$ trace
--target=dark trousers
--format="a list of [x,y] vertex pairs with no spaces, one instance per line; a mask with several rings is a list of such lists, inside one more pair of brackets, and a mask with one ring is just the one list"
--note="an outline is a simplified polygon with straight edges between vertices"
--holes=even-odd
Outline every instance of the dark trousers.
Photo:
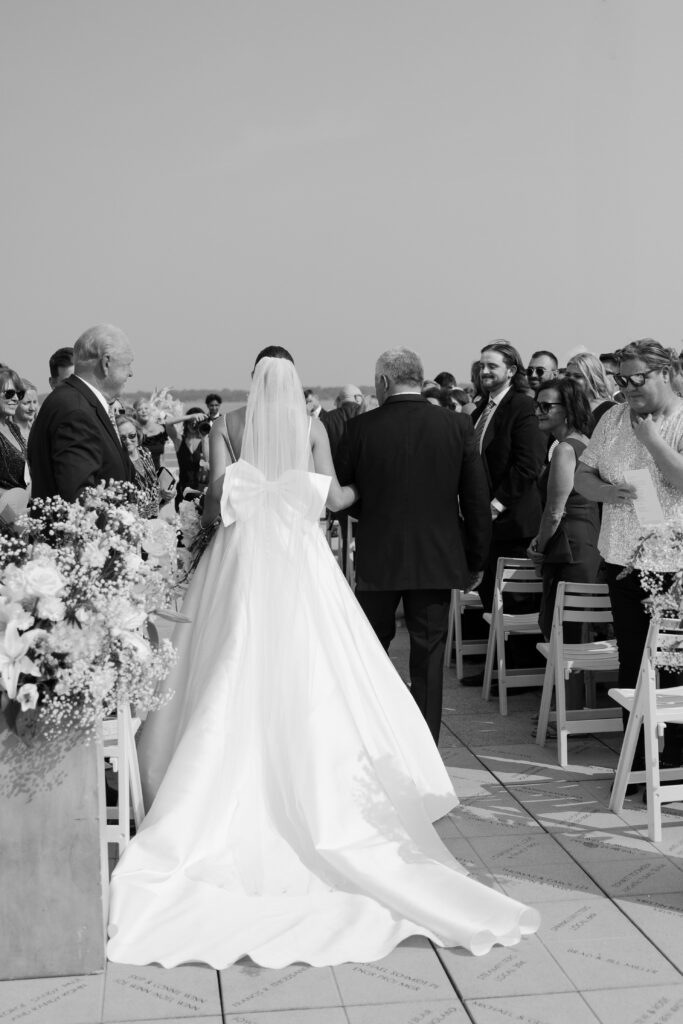
[[[651,619],[642,603],[647,596],[641,585],[638,572],[631,572],[621,579],[617,578],[623,570],[623,566],[607,563],[605,569],[614,621],[614,629],[619,657],[619,688],[636,688],[645,643]],[[675,766],[682,764],[683,726],[668,723],[665,730],[665,741],[662,760]],[[659,676],[660,688],[683,685],[682,673],[660,670]],[[644,743],[641,729],[634,758],[634,770],[644,767]],[[624,728],[629,714],[624,711]]]
[[443,669],[451,591],[447,589],[388,591],[357,590],[356,596],[383,647],[387,652],[396,630],[395,615],[398,604],[402,597],[406,624],[410,637],[410,649],[409,670],[412,695],[426,722],[434,739],[438,743],[441,721],[443,690]]

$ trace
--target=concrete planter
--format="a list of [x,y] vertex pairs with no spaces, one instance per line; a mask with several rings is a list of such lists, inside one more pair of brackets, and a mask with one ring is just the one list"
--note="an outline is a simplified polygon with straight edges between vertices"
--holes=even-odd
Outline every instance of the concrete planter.
[[105,915],[108,890],[107,848],[100,825],[105,813],[102,742],[48,742],[39,733],[28,746],[7,728],[4,717],[0,715],[0,980],[93,974],[105,970]]

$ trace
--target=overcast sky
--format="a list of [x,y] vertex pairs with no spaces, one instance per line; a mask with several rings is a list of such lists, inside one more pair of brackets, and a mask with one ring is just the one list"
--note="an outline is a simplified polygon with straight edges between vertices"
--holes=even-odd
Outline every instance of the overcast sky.
[[305,383],[371,383],[375,358],[384,348],[404,344],[422,353],[428,377],[445,368],[464,376],[485,341],[506,336],[527,358],[536,347],[556,350],[563,360],[578,346],[603,352],[645,334],[680,348],[683,336],[681,309],[683,148],[681,141],[683,4],[676,0],[155,0],[0,0],[0,91],[2,139],[1,359],[45,389],[48,354],[100,320],[124,328],[136,351],[134,386],[244,387],[257,349],[274,342],[291,348]]

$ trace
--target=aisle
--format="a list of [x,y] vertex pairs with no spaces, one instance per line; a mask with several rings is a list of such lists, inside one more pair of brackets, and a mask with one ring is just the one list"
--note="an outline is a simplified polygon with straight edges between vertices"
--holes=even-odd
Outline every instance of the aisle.
[[[274,972],[245,962],[218,973],[198,965],[169,970],[109,965],[105,976],[0,983],[1,1024],[87,1024],[143,1021],[216,1024],[454,1024],[516,1021],[528,1024],[661,1024],[683,1020],[683,809],[664,813],[664,841],[658,849],[643,838],[646,814],[641,800],[630,800],[620,817],[608,811],[610,777],[617,758],[610,746],[593,736],[570,741],[570,769],[558,769],[551,747],[544,751],[533,743],[529,718],[537,705],[537,693],[515,694],[508,719],[500,719],[495,705],[483,705],[478,690],[461,687],[448,670],[441,749],[463,803],[438,825],[442,838],[473,875],[541,909],[541,931],[514,948],[496,948],[486,957],[476,959],[463,951],[437,951],[424,939],[409,940],[380,963],[319,969],[298,965]],[[407,664],[407,633],[400,629],[392,654],[402,674]]]

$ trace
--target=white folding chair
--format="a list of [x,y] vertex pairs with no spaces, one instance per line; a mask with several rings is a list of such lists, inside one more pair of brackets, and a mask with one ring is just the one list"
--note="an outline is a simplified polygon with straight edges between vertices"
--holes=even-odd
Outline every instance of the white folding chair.
[[484,639],[463,639],[463,615],[466,610],[473,610],[483,612],[481,601],[477,592],[453,589],[451,595],[445,656],[445,667],[451,667],[453,652],[455,648],[456,670],[457,677],[461,679],[464,673],[463,658],[466,654],[486,654],[487,644]]
[[[683,801],[683,784],[661,786],[662,781],[683,779],[683,767],[659,769],[659,744],[667,723],[683,724],[683,686],[658,689],[658,666],[667,655],[674,651],[683,656],[683,619],[663,619],[651,622],[635,690],[614,688],[609,690],[609,695],[630,713],[610,798],[610,810],[617,812],[622,808],[627,784],[645,782],[647,799],[648,837],[655,843],[662,840],[661,804]],[[644,731],[645,771],[631,771],[637,741],[641,726]]]
[[116,805],[107,805],[106,814],[105,836],[107,843],[117,843],[120,856],[130,840],[130,822],[131,808],[136,828],[140,826],[144,817],[144,807],[135,741],[135,735],[140,725],[140,719],[131,717],[129,705],[127,703],[120,706],[116,716],[106,719],[103,723],[103,738],[104,758],[111,761],[112,766],[118,777],[118,797]]
[[496,677],[498,681],[500,715],[507,715],[507,689],[542,685],[543,669],[534,667],[509,669],[506,664],[505,644],[510,636],[532,635],[541,633],[538,623],[538,611],[523,613],[506,613],[503,608],[504,594],[538,595],[539,603],[542,592],[542,582],[537,576],[531,559],[500,557],[497,563],[492,612],[483,614],[484,620],[490,624],[482,696],[486,700],[490,700],[492,679]]
[[[547,658],[536,739],[538,745],[545,745],[549,719],[556,723],[558,760],[559,766],[566,767],[568,762],[567,739],[569,735],[622,730],[621,713],[616,709],[585,708],[581,710],[567,710],[565,684],[572,670],[588,672],[605,672],[618,670],[619,664],[615,640],[594,641],[582,643],[564,643],[563,624],[568,622],[590,624],[601,623],[605,624],[613,621],[608,589],[605,584],[582,584],[562,581],[558,584],[550,643],[537,643],[538,650]],[[553,690],[555,694],[555,712],[550,712]]]

